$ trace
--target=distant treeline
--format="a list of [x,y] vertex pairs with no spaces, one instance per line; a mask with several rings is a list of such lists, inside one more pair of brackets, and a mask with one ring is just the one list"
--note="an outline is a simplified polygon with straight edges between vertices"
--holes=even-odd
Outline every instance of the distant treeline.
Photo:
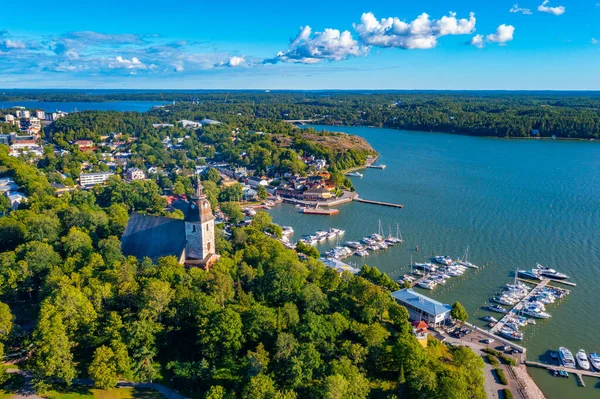
[[197,92],[168,91],[163,93],[151,92],[59,92],[32,91],[28,92],[8,92],[0,96],[0,101],[35,99],[46,101],[152,101],[168,104],[175,100],[174,110],[181,114],[201,114],[224,118],[235,115],[276,120],[287,119],[310,119],[324,124],[335,125],[346,124],[397,128],[410,130],[435,131],[482,136],[517,137],[550,137],[554,135],[561,138],[600,138],[600,92],[434,92],[351,92],[343,91],[321,92],[299,92],[219,91]]

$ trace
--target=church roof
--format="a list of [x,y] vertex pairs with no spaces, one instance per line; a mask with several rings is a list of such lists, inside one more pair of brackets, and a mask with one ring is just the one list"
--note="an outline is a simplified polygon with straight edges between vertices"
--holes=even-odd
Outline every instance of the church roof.
[[164,217],[144,215],[135,212],[131,216],[121,239],[122,243],[122,251],[125,256],[134,256],[139,259],[146,257],[156,260],[161,257],[170,256],[180,257],[184,250],[186,245],[185,222],[181,220]]

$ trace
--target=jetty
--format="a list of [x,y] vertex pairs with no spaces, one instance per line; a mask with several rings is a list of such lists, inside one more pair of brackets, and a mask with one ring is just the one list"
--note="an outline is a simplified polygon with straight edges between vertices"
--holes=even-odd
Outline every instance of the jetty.
[[600,378],[600,372],[571,368],[558,365],[554,365],[538,362],[526,360],[525,359],[524,364],[528,366],[542,368],[551,371],[564,371],[576,375],[578,381],[581,386],[585,386],[585,383],[583,379],[583,376]]
[[403,208],[404,206],[405,205],[392,203],[370,200],[360,198],[356,198],[355,201],[371,204],[384,206],[398,208]]
[[506,323],[513,315],[518,314],[521,309],[523,309],[525,303],[542,288],[546,286],[551,280],[547,278],[545,278],[541,281],[524,297],[499,321],[489,330],[493,334],[502,329]]
[[304,208],[303,210],[303,214],[325,215],[334,215],[339,213],[339,209],[328,208],[324,209],[316,208]]

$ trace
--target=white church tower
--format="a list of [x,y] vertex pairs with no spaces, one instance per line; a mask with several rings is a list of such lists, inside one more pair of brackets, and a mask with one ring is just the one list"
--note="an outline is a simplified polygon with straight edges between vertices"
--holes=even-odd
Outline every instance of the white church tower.
[[[200,263],[208,265],[217,259],[215,249],[215,229],[214,222],[215,218],[212,212],[211,206],[204,193],[200,179],[198,176],[196,196],[196,203],[191,205],[192,208],[189,213],[191,217],[185,222],[186,242],[185,259],[187,263]],[[196,260],[201,262],[187,262]]]

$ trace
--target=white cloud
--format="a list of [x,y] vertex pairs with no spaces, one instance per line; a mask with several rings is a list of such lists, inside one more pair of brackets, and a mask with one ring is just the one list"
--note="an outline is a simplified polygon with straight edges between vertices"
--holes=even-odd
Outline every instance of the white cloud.
[[564,6],[550,7],[546,6],[549,2],[549,0],[544,0],[542,4],[538,7],[538,11],[548,13],[555,15],[561,15],[565,13],[566,9]]
[[113,68],[136,69],[144,69],[153,68],[153,65],[148,66],[140,61],[137,57],[133,57],[130,59],[123,58],[122,56],[117,56],[114,61],[109,63],[109,68]]
[[512,42],[515,28],[511,25],[503,24],[499,26],[494,34],[490,34],[486,36],[486,40],[489,42],[503,44],[511,40]]
[[592,37],[591,42],[593,45],[597,45],[600,41],[598,39],[594,38],[593,39]]
[[471,45],[476,47],[479,48],[483,48],[484,46],[484,36],[480,34],[478,34],[473,37],[470,42]]
[[485,45],[485,43],[496,43],[500,45],[504,45],[508,42],[513,40],[515,28],[511,25],[502,24],[497,28],[495,33],[485,36],[479,34],[474,37],[467,43],[478,48],[483,48]]
[[512,8],[509,11],[509,12],[514,13],[521,13],[527,15],[531,15],[532,13],[530,9],[526,8],[522,8],[517,5],[519,4],[514,4]]
[[25,43],[19,41],[7,39],[7,40],[4,41],[4,47],[7,49],[25,49],[26,47]]
[[242,65],[245,61],[245,57],[243,56],[240,57],[236,56],[232,56],[234,57],[230,57],[228,62],[227,63],[228,66],[233,67],[237,67]]
[[299,33],[291,42],[287,50],[279,52],[275,58],[264,60],[263,63],[268,63],[285,62],[294,63],[315,64],[324,61],[338,61],[346,59],[351,56],[360,56],[367,53],[368,49],[361,45],[354,39],[349,31],[340,32],[338,29],[326,29],[322,32],[316,32],[312,35],[312,29],[308,26],[301,28]]
[[471,12],[468,19],[456,19],[456,13],[452,12],[438,20],[430,20],[428,14],[424,13],[420,15],[414,20],[408,23],[396,17],[384,18],[378,21],[372,12],[362,13],[360,24],[354,24],[354,28],[363,42],[369,45],[379,47],[395,47],[409,49],[429,49],[437,46],[437,39],[441,36],[470,34],[475,31],[476,19]]

